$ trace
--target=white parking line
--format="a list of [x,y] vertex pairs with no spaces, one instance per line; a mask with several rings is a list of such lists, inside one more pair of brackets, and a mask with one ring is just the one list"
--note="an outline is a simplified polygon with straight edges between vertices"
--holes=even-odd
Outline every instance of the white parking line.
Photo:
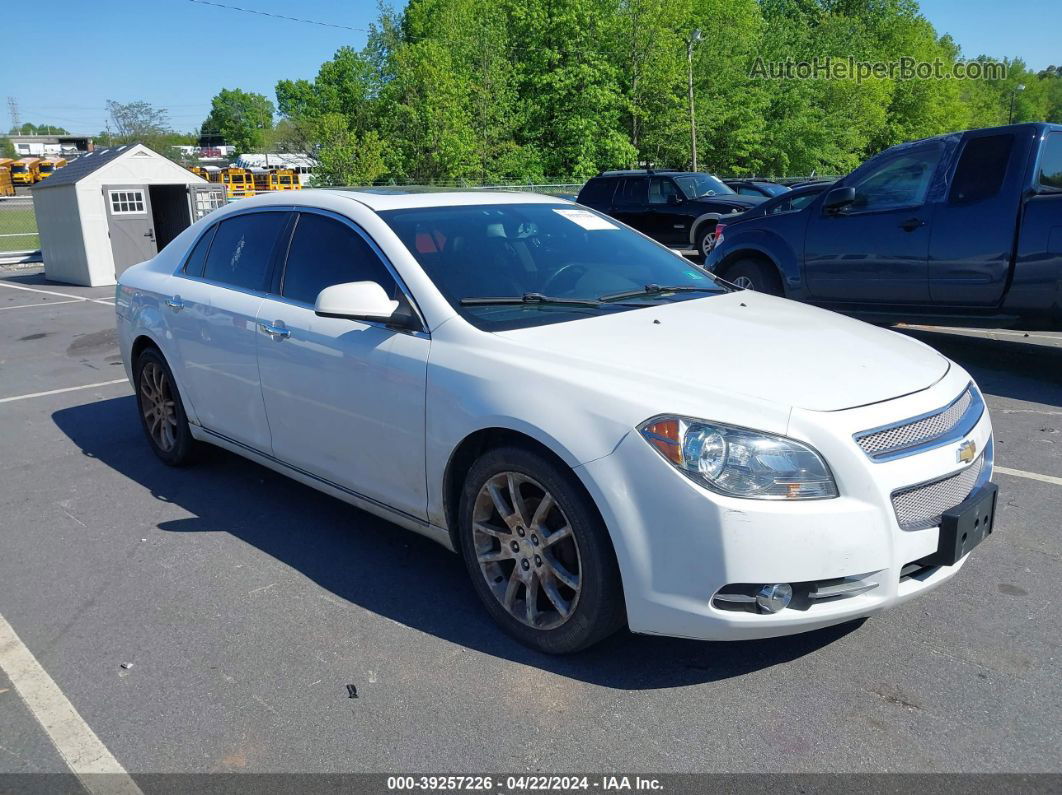
[[1058,477],[999,466],[995,466],[993,471],[1004,474],[1062,486],[1062,477]]
[[37,303],[5,306],[0,306],[0,311],[12,309],[39,307],[43,307],[82,302],[81,299],[68,299],[70,300],[54,301],[41,301]]
[[93,298],[58,292],[20,285],[11,284],[0,280],[0,287],[29,291],[49,295],[72,299],[76,301],[89,302],[111,306],[115,305],[113,299]]
[[93,793],[122,793],[128,795],[141,795],[141,791],[125,769],[110,752],[81,716],[18,636],[4,617],[0,614],[0,667],[11,681],[17,693],[43,729],[72,772],[77,775],[85,789]]
[[4,398],[0,398],[0,403],[5,403],[46,396],[92,388],[124,383],[128,384],[128,379],[122,378],[108,381],[72,387],[63,388],[52,390],[9,397]]

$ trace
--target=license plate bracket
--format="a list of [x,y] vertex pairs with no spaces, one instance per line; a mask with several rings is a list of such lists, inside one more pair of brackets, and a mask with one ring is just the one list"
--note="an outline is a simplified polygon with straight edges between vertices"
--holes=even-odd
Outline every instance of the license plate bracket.
[[994,520],[999,487],[992,483],[986,483],[960,504],[942,514],[938,550],[921,561],[924,565],[951,566],[982,542],[994,530]]

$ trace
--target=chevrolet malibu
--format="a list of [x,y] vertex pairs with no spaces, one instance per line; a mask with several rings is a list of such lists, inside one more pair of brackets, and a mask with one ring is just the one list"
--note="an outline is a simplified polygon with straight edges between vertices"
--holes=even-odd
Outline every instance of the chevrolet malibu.
[[683,258],[605,215],[551,197],[514,193],[367,190],[288,193],[247,199],[214,212],[187,229],[153,259],[123,272],[117,290],[117,320],[121,351],[150,448],[168,465],[185,465],[203,442],[219,446],[430,538],[458,553],[485,608],[506,631],[535,648],[556,654],[586,648],[626,624],[635,632],[723,640],[785,635],[865,617],[925,592],[957,574],[973,547],[993,531],[992,428],[981,392],[962,368],[915,340],[822,310],[759,293],[733,291]]

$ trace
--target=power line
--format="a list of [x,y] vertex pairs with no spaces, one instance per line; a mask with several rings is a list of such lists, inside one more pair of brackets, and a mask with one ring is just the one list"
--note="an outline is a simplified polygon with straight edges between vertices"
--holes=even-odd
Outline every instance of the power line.
[[308,19],[294,17],[258,10],[245,8],[214,2],[210,0],[189,0],[189,2],[257,15],[275,18],[299,23],[316,25],[324,27],[369,33],[368,29]]

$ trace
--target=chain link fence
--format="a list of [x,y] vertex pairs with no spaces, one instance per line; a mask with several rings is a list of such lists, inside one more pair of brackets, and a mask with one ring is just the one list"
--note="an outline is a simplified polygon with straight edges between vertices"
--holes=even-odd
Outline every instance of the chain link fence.
[[33,251],[39,248],[39,238],[32,197],[28,196],[22,197],[0,198],[0,256],[21,252]]

